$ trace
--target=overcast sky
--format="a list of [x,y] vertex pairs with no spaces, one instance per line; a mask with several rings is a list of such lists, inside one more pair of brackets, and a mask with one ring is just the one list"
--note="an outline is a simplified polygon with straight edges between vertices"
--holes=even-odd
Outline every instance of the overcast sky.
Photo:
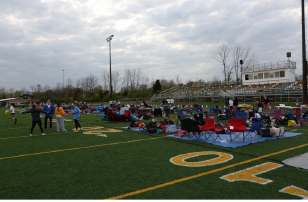
[[0,87],[19,89],[37,84],[55,86],[57,82],[62,83],[62,69],[65,69],[65,79],[69,78],[73,80],[93,74],[100,76],[103,70],[109,70],[109,48],[106,38],[113,34],[114,38],[111,43],[112,51],[112,69],[120,72],[126,68],[142,69],[145,75],[152,79],[173,79],[179,73],[183,81],[200,79],[211,81],[215,75],[223,80],[222,66],[211,57],[220,44],[251,46],[258,58],[260,63],[274,62],[286,60],[286,52],[292,52],[291,60],[297,63],[296,74],[302,74],[301,35],[301,0],[153,0],[149,1],[145,0],[50,0],[0,0]]

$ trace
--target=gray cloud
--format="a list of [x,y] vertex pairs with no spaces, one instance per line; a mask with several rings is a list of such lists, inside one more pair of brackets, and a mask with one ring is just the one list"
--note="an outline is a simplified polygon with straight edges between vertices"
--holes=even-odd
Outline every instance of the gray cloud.
[[251,45],[261,64],[262,63],[286,60],[286,52],[292,51],[292,60],[297,62],[297,74],[301,74],[301,17],[300,2],[284,0],[279,2],[271,0],[266,1],[246,0],[213,0],[203,1],[199,0],[191,1],[186,0],[178,1],[173,0],[167,1],[117,1],[73,0],[69,1],[51,0],[11,0],[0,2],[0,69],[1,73],[0,86],[11,87],[18,89],[38,84],[54,86],[58,82],[62,82],[62,69],[65,69],[65,77],[74,79],[93,74],[99,75],[104,70],[109,70],[109,59],[108,44],[105,39],[112,34],[116,35],[112,42],[112,69],[120,71],[129,68],[139,68],[144,70],[145,75],[158,79],[162,77],[170,79],[179,73],[183,80],[192,79],[212,80],[214,75],[222,79],[222,67],[211,56],[220,44],[226,43],[231,46],[238,44],[245,46]]

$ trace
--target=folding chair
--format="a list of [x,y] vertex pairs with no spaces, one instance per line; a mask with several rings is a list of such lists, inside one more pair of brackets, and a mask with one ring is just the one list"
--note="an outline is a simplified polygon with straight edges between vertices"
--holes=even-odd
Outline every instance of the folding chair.
[[210,106],[210,112],[213,112],[214,108],[214,106]]
[[208,118],[205,119],[206,123],[206,124],[202,126],[199,126],[199,127],[201,131],[201,136],[205,136],[203,137],[207,140],[212,137],[213,141],[217,139],[219,137],[218,133],[215,139],[214,138],[214,134],[216,134],[216,132],[219,132],[223,130],[224,129],[217,129],[215,126],[218,124],[215,124],[214,119]]
[[192,138],[194,136],[198,138],[199,138],[201,134],[200,135],[201,130],[199,129],[199,125],[197,121],[190,119],[182,119],[181,122],[181,129],[187,131],[187,137]]
[[[227,130],[230,131],[230,142],[234,142],[232,141],[237,138],[245,142],[245,132],[249,130],[244,126],[244,120],[240,118],[231,118],[230,120],[229,118],[229,123],[227,127]],[[232,134],[234,134],[234,139],[232,139]],[[243,137],[243,138],[240,137],[242,133]]]
[[200,124],[201,126],[205,124],[205,122],[203,118],[203,113],[199,112],[197,112],[193,114],[194,118],[194,120],[198,121],[199,122],[199,126]]
[[288,120],[294,120],[294,114],[292,113],[288,113]]
[[283,123],[281,117],[281,110],[274,110],[274,114],[275,124],[280,125],[284,124]]
[[192,108],[190,112],[192,114],[198,111],[196,110],[198,109],[193,108]]
[[231,109],[227,108],[225,110],[226,116],[226,120],[229,120],[230,118],[230,113],[231,115],[230,110]]
[[298,107],[295,112],[295,114],[298,118],[301,111],[300,107],[299,109]]
[[270,117],[265,115],[261,115],[262,120],[261,127],[264,128],[269,129],[271,125]]
[[213,112],[217,115],[219,115],[219,109],[213,109]]
[[247,122],[247,114],[244,112],[236,112],[235,117],[237,118],[244,119],[244,123],[246,126]]
[[213,118],[215,123],[217,123],[217,115],[215,113],[211,112],[209,112],[208,114],[207,112],[207,117],[205,118]]
[[204,112],[203,111],[202,106],[200,104],[199,107],[198,111]]
[[245,139],[247,137],[251,137],[251,141],[255,136],[256,138],[259,134],[261,138],[262,136],[261,132],[262,132],[261,128],[262,118],[256,119],[257,118],[252,118],[252,125],[251,129],[248,130],[246,134],[246,135]]
[[154,111],[154,117],[158,117],[158,116],[162,117],[162,112],[161,108],[155,108]]

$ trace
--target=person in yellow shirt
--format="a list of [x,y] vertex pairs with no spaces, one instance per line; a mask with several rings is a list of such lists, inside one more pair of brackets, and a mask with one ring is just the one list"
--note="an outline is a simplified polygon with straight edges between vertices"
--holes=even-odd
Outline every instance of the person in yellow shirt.
[[62,132],[67,132],[67,130],[65,130],[63,115],[64,117],[64,113],[63,108],[62,108],[60,103],[58,103],[56,108],[55,111],[56,118],[57,128],[57,132],[60,132],[60,127],[62,128]]

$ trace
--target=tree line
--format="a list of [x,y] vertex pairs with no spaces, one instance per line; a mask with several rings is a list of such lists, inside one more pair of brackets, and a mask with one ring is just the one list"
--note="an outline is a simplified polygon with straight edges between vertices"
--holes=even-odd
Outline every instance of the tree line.
[[[1,99],[31,95],[35,98],[44,101],[49,99],[53,100],[72,101],[77,100],[98,101],[107,102],[110,98],[110,72],[106,70],[102,72],[101,76],[91,75],[74,80],[69,78],[65,80],[65,83],[58,83],[54,86],[37,84],[30,85],[29,88],[24,87],[19,90],[15,90],[14,88],[10,88],[0,87],[0,97]],[[113,99],[131,98],[150,97],[155,93],[157,93],[164,89],[166,89],[182,82],[182,80],[179,75],[175,75],[175,79],[166,79],[162,78],[155,81],[153,76],[151,79],[145,75],[141,69],[125,69],[122,74],[118,71],[112,71],[112,85]],[[158,82],[160,84],[159,88],[157,88],[153,85]]]

